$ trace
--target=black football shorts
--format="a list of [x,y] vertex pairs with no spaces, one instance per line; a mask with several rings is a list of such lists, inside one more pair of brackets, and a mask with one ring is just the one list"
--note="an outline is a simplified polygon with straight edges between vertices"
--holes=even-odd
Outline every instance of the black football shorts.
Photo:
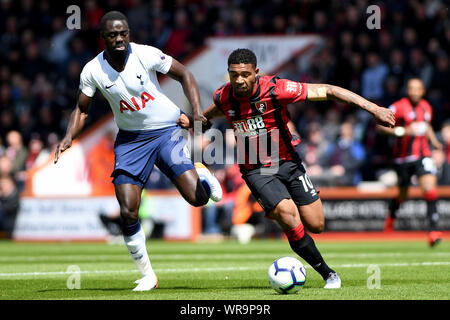
[[412,176],[415,175],[419,178],[420,177],[427,174],[436,174],[437,172],[436,166],[433,159],[429,157],[424,157],[420,159],[415,161],[407,162],[399,164],[395,164],[394,168],[397,173],[398,179],[398,186],[402,187],[406,187],[410,185]]
[[284,161],[279,167],[278,171],[272,174],[262,173],[261,169],[256,169],[243,173],[242,177],[248,186],[254,196],[268,215],[271,211],[276,207],[278,203],[284,199],[292,199],[298,205],[307,205],[312,203],[320,198],[310,179],[306,174],[304,166],[292,161]]

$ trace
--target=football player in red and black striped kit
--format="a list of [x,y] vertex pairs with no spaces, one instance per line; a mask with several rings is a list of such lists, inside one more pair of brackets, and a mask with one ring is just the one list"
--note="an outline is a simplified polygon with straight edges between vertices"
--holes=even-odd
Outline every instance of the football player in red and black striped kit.
[[418,178],[418,182],[423,192],[427,207],[427,215],[429,223],[429,232],[428,241],[430,246],[433,246],[441,240],[442,233],[437,230],[438,215],[436,203],[438,198],[436,188],[437,182],[436,171],[436,167],[432,158],[429,143],[430,141],[434,148],[442,149],[442,145],[438,140],[431,125],[433,114],[433,110],[429,103],[423,98],[425,91],[423,82],[420,79],[415,78],[408,80],[407,87],[407,96],[393,103],[389,108],[395,113],[396,121],[396,128],[377,127],[380,132],[396,136],[395,146],[393,151],[394,163],[394,167],[397,173],[399,192],[398,196],[390,202],[388,214],[385,223],[384,230],[387,232],[393,231],[396,212],[400,206],[407,198],[408,189],[411,181],[411,177],[415,174]]
[[[389,109],[379,107],[354,93],[342,88],[325,84],[308,84],[278,78],[274,76],[259,76],[256,55],[249,49],[237,49],[228,57],[228,70],[230,82],[220,87],[213,96],[214,102],[205,110],[204,115],[208,120],[225,115],[234,130],[238,146],[238,155],[243,156],[238,161],[243,178],[255,197],[264,209],[267,216],[277,221],[288,238],[292,250],[307,262],[322,276],[326,283],[324,288],[340,288],[341,281],[337,273],[326,264],[314,242],[304,228],[313,233],[321,233],[324,228],[324,215],[321,200],[311,181],[305,173],[305,169],[291,142],[292,136],[287,125],[289,120],[286,106],[291,103],[307,100],[335,100],[355,105],[371,113],[379,124],[393,127],[395,123],[394,115]],[[188,128],[193,126],[193,121],[183,114],[178,123],[183,127]],[[257,150],[262,147],[266,150]]]

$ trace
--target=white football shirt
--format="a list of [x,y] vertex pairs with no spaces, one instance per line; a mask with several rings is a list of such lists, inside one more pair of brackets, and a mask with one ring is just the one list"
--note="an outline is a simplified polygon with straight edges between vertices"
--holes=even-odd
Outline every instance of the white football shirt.
[[157,129],[175,125],[180,115],[180,110],[162,91],[158,82],[156,72],[166,74],[170,69],[173,59],[155,47],[130,42],[129,47],[129,53],[124,70],[120,72],[116,71],[108,62],[104,56],[104,51],[99,54],[85,65],[80,76],[80,89],[86,96],[93,97],[97,88],[108,101],[113,112],[116,124],[121,129],[129,131]]

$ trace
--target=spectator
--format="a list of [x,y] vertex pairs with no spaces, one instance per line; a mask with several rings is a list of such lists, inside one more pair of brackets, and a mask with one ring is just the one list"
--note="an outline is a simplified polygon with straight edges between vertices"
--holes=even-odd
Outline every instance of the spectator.
[[379,55],[374,52],[370,52],[367,57],[367,68],[363,71],[361,80],[362,92],[362,96],[370,100],[381,100],[384,93],[383,86],[386,75],[387,77],[388,70],[387,66],[381,61]]
[[417,47],[411,50],[409,58],[410,62],[409,71],[407,74],[407,79],[416,77],[421,79],[424,84],[426,89],[430,88],[431,79],[433,71],[433,67],[426,57],[421,49]]
[[[279,34],[295,34],[301,32],[313,32],[323,37],[324,45],[316,51],[310,49],[307,54],[288,63],[285,70],[280,70],[280,74],[289,74],[295,80],[306,82],[329,82],[346,88],[386,106],[403,90],[405,80],[412,76],[419,76],[429,88],[428,97],[434,108],[433,127],[438,130],[445,119],[450,117],[449,65],[450,33],[448,26],[448,8],[443,1],[418,0],[409,2],[391,1],[381,4],[381,30],[372,31],[366,28],[364,19],[368,1],[334,2],[325,10],[320,1],[172,1],[153,0],[149,2],[141,0],[87,0],[82,5],[82,30],[68,30],[65,25],[65,15],[54,15],[65,6],[48,0],[38,1],[27,0],[19,1],[3,0],[0,4],[0,37],[2,41],[0,71],[0,135],[4,142],[9,131],[20,131],[25,145],[29,144],[33,132],[39,132],[43,143],[49,147],[48,140],[54,145],[64,132],[77,90],[80,70],[88,58],[103,49],[98,33],[98,24],[105,11],[116,9],[123,10],[128,16],[135,32],[131,36],[147,44],[156,46],[181,59],[198,50],[209,36]],[[342,105],[312,104],[312,108],[300,104],[290,107],[293,121],[302,135],[307,136],[305,123],[312,120],[320,121],[334,112],[346,115],[354,115],[356,111]],[[88,127],[110,111],[106,100],[99,98],[91,112]],[[354,131],[360,140],[373,136],[373,128],[363,117]],[[328,126],[336,127],[327,120],[322,127],[324,139],[334,142],[336,129],[329,130]],[[375,147],[369,154],[366,167],[370,168],[379,158]],[[155,186],[164,186],[156,170],[153,179]]]
[[441,135],[443,144],[443,150],[436,150],[438,149],[433,150],[433,157],[436,163],[438,170],[438,185],[450,185],[450,122],[448,121],[443,124],[441,131]]
[[357,185],[361,180],[360,168],[365,156],[365,152],[363,147],[359,142],[354,140],[353,133],[353,124],[350,122],[344,122],[341,126],[340,136],[336,142],[330,145],[327,149],[325,158],[327,159],[325,164],[330,168],[329,172],[335,183],[335,185]]
[[0,176],[0,231],[5,232],[8,238],[12,238],[16,218],[19,208],[20,204],[19,193],[18,189],[15,184],[13,179],[9,176]]
[[166,53],[172,56],[177,59],[182,59],[187,56],[189,49],[193,49],[188,47],[188,42],[192,31],[189,25],[189,22],[187,14],[184,10],[177,10],[175,13],[174,22],[174,26],[167,41],[165,48]]
[[5,154],[2,156],[0,156],[0,177],[7,176],[12,176],[13,164],[10,158]]
[[89,177],[92,187],[92,191],[93,195],[114,195],[114,186],[112,182],[112,178],[110,176],[114,169],[114,144],[116,133],[112,131],[105,132],[105,134],[90,152],[88,156],[89,172]]
[[323,165],[328,145],[328,140],[323,137],[322,131],[318,123],[311,123],[309,128],[307,140],[300,143],[298,152],[302,159],[308,175],[316,186],[330,185],[328,170]]
[[405,58],[403,52],[399,49],[397,48],[390,52],[389,65],[389,76],[395,78],[400,86],[403,84],[406,74],[406,70],[407,68]]
[[5,149],[6,151],[4,144],[3,146],[3,141],[0,135],[0,159],[5,153]]
[[25,162],[25,169],[28,170],[32,168],[33,166],[37,166],[42,164],[49,158],[50,154],[49,150],[45,148],[43,142],[38,134],[34,133],[31,138],[28,145],[28,154],[27,158]]
[[23,144],[21,133],[17,131],[10,131],[7,135],[7,148],[5,154],[11,159],[12,163],[12,174],[16,180],[20,189],[23,187],[25,180],[25,164],[28,154],[28,150]]

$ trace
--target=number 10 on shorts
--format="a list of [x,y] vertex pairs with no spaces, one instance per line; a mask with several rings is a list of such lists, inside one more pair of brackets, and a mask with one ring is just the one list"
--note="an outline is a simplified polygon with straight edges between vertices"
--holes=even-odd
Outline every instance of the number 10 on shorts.
[[301,181],[304,188],[305,192],[309,192],[312,189],[314,189],[314,187],[310,178],[305,174],[299,177],[300,182]]

